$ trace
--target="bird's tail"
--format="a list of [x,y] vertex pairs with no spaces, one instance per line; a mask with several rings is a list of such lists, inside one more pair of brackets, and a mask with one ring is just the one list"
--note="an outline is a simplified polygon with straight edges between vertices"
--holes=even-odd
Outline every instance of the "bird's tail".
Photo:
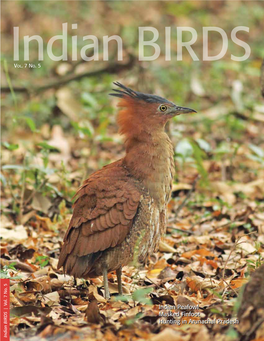
[[82,278],[93,277],[91,272],[94,265],[95,261],[98,259],[101,254],[101,252],[97,252],[97,253],[90,254],[80,257],[76,255],[72,254],[68,254],[63,262],[59,262],[58,265],[58,270],[62,265],[63,267],[64,273],[66,273],[75,277],[76,278]]

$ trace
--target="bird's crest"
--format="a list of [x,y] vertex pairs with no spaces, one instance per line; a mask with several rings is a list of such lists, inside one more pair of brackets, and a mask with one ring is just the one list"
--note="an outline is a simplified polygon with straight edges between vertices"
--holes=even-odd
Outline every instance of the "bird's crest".
[[149,94],[145,94],[140,92],[135,91],[129,88],[118,82],[117,82],[112,83],[120,88],[121,89],[114,89],[112,90],[116,92],[114,93],[110,93],[109,95],[121,98],[123,99],[130,98],[134,100],[139,100],[144,101],[148,103],[170,103],[169,101],[159,96]]

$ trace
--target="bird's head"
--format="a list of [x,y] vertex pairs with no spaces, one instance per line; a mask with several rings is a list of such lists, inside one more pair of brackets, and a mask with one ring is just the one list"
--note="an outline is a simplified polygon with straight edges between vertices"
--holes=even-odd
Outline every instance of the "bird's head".
[[118,121],[121,133],[127,135],[132,135],[139,134],[143,131],[149,131],[149,132],[162,129],[168,120],[173,117],[181,114],[196,113],[195,110],[185,107],[179,106],[159,96],[138,92],[126,87],[118,82],[114,82],[115,85],[119,87],[119,89],[112,89],[116,92],[109,95],[121,98],[118,106],[124,108],[124,109],[119,112]]

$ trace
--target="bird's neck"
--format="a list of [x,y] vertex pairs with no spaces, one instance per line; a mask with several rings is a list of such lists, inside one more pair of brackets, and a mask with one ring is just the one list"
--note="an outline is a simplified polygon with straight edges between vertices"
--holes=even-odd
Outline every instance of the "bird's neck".
[[126,154],[124,161],[126,167],[134,177],[140,181],[149,192],[149,193],[156,201],[160,207],[164,207],[167,202],[170,195],[171,187],[174,174],[173,147],[168,135],[163,130],[154,134],[144,133],[139,136],[129,138],[126,142]]

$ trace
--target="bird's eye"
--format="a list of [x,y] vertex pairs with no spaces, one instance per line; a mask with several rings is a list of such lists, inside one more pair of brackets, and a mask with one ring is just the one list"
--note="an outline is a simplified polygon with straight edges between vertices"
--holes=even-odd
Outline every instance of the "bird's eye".
[[165,112],[167,110],[167,106],[165,105],[160,105],[159,109],[161,112]]

